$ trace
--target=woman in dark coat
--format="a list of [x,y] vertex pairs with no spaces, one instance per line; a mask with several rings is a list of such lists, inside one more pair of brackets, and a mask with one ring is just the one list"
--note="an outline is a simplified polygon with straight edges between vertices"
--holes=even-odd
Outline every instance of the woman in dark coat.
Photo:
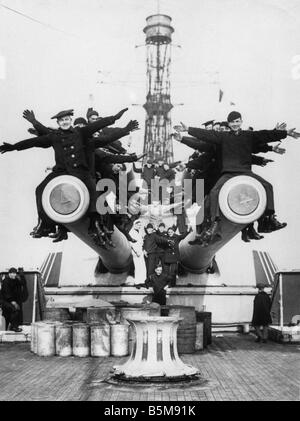
[[[272,323],[270,312],[271,308],[271,301],[267,293],[264,292],[264,284],[260,283],[257,286],[258,290],[258,294],[256,296],[254,300],[253,314],[252,321],[252,325],[255,329],[257,337],[256,342],[262,342],[266,343],[267,341],[268,329],[268,325]],[[264,328],[261,332],[261,325]]]

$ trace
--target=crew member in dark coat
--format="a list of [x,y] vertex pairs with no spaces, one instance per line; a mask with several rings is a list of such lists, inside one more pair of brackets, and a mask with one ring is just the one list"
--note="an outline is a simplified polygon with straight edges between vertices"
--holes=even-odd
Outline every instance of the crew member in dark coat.
[[158,262],[157,247],[157,242],[156,240],[158,236],[157,235],[152,224],[149,223],[145,228],[146,235],[144,236],[143,245],[143,249],[146,266],[146,269],[147,277],[154,273],[155,267],[156,267]]
[[[157,256],[158,260],[163,267],[164,267],[165,249],[158,244],[157,245]],[[156,231],[158,237],[166,238],[167,237],[166,228],[165,224],[162,222],[158,225],[158,229]]]
[[287,130],[277,130],[243,131],[241,129],[242,121],[240,113],[233,111],[228,116],[228,123],[230,127],[230,132],[218,132],[189,127],[183,125],[174,127],[179,132],[189,131],[188,133],[202,141],[221,146],[221,168],[222,176],[211,191],[209,196],[211,224],[207,230],[202,234],[206,244],[210,242],[217,232],[218,224],[220,217],[218,200],[219,192],[226,181],[237,175],[244,174],[251,176],[261,182],[265,188],[267,196],[267,206],[264,217],[267,221],[269,230],[276,230],[284,227],[287,224],[280,224],[275,217],[273,189],[271,184],[251,171],[252,158],[252,154],[259,145],[264,143],[277,142],[289,136],[296,138],[300,137],[300,134],[296,133],[295,129]]
[[143,186],[142,184],[143,189],[148,190],[149,193],[148,198],[150,203],[151,201],[151,181],[154,180],[156,173],[156,169],[154,165],[153,164],[153,159],[149,158],[148,158],[145,165],[141,168],[137,168],[135,164],[133,164],[133,168],[134,172],[141,174],[141,178],[143,181]]
[[179,235],[175,234],[176,228],[173,226],[168,228],[167,232],[167,236],[165,238],[156,236],[156,240],[157,244],[165,248],[164,263],[164,269],[166,273],[170,276],[170,286],[174,287],[176,285],[176,281],[178,272],[178,263],[180,259],[179,246],[180,241],[186,237],[190,231],[189,231],[184,234]]
[[152,275],[148,276],[145,282],[146,289],[147,288],[151,287],[153,288],[153,292],[152,301],[161,305],[166,305],[166,291],[168,287],[170,282],[170,278],[168,274],[163,272],[163,268],[160,264],[155,268],[155,272]]
[[161,157],[157,159],[158,165],[156,169],[156,176],[159,177],[159,180],[167,179],[169,180],[173,173],[171,170],[181,163],[181,161],[177,161],[173,163],[166,164],[162,158]]
[[[268,325],[272,323],[270,312],[271,308],[271,301],[267,293],[264,292],[264,284],[258,282],[257,286],[258,290],[258,294],[256,296],[254,300],[253,314],[252,321],[252,325],[255,329],[257,337],[255,342],[259,342],[261,341],[265,343],[267,341],[268,331]],[[263,327],[262,333],[261,331],[261,327]]]
[[3,316],[6,322],[6,331],[10,326],[10,330],[17,332],[23,331],[19,327],[23,322],[22,303],[28,299],[28,293],[26,281],[22,268],[17,269],[13,268],[8,270],[8,274],[3,280],[1,284],[0,297],[0,301],[2,308]]
[[56,164],[52,171],[36,189],[36,196],[38,212],[40,220],[35,233],[37,237],[42,236],[47,236],[51,231],[55,230],[55,224],[47,216],[43,210],[42,203],[42,194],[45,187],[52,179],[58,176],[66,174],[72,175],[84,182],[90,194],[90,205],[89,209],[90,223],[90,233],[98,244],[103,246],[103,232],[99,224],[100,217],[96,210],[96,192],[95,181],[90,171],[89,163],[92,162],[96,146],[97,147],[103,146],[111,140],[104,141],[101,139],[91,139],[92,134],[104,127],[112,124],[127,111],[127,107],[114,116],[104,118],[81,128],[73,128],[71,116],[73,115],[73,110],[67,110],[59,113],[52,118],[57,120],[60,129],[54,131],[49,134],[29,139],[19,142],[14,145],[5,143],[0,147],[0,152],[3,153],[16,150],[18,151],[36,147],[46,148],[53,147],[55,154],[55,158]]

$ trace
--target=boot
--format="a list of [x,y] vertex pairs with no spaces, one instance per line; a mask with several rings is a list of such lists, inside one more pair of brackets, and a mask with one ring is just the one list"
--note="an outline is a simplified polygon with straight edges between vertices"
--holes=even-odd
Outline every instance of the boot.
[[249,239],[251,239],[255,240],[259,240],[264,238],[264,236],[259,235],[256,231],[253,224],[251,224],[248,226],[247,235]]
[[106,235],[110,237],[111,237],[112,233],[113,235],[114,230],[110,230],[105,226],[103,226],[103,230]]
[[61,226],[59,226],[58,231],[58,233],[54,240],[51,242],[56,243],[68,239],[68,235],[67,230],[65,227]]
[[255,340],[255,342],[259,343],[260,341],[261,343],[261,337],[258,336]]
[[11,327],[11,331],[13,331],[17,333],[22,332],[22,328],[16,327]]
[[38,222],[37,224],[30,233],[31,236],[35,234],[42,221],[41,222],[41,218],[38,218]]
[[203,243],[203,242],[201,238],[201,234],[196,234],[195,239],[191,241],[187,242],[191,245],[201,245],[202,247]]
[[59,235],[59,230],[60,232],[59,226],[56,226],[56,230],[55,233],[51,233],[47,236],[50,238],[53,238],[54,239],[58,237]]
[[110,238],[106,238],[105,246],[106,245],[110,247],[115,248],[116,248],[116,246],[112,241]]
[[250,242],[250,239],[249,239],[247,227],[242,230],[242,234],[241,237],[242,241],[246,242]]
[[208,229],[202,233],[203,245],[203,246],[207,246],[210,242],[211,243],[215,236],[216,236],[219,223],[217,220],[215,221],[214,221]]
[[35,230],[34,230],[29,234],[34,238],[36,238],[47,237],[50,232],[52,232],[52,229],[48,227],[42,219],[39,223]]
[[271,232],[274,231],[279,230],[286,227],[287,225],[287,223],[281,223],[276,219],[275,214],[274,214],[269,217],[269,228]]
[[111,238],[114,231],[109,229],[106,225],[103,225],[102,228],[105,235],[106,241],[106,242],[109,246],[114,248],[116,247],[112,241],[112,238]]
[[105,235],[100,225],[99,221],[95,221],[96,237],[96,244],[97,244],[101,247],[105,249],[107,249],[106,244],[104,238]]

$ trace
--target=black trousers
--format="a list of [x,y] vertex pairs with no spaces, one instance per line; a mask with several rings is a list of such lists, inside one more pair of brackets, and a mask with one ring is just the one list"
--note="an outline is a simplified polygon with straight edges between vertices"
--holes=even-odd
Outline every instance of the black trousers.
[[267,215],[271,215],[275,213],[274,206],[274,201],[273,186],[268,182],[261,177],[251,171],[250,172],[240,173],[242,174],[236,173],[224,173],[221,177],[217,182],[211,191],[208,197],[209,202],[210,216],[212,221],[215,221],[220,215],[219,203],[218,202],[219,193],[223,185],[230,179],[236,176],[241,175],[247,175],[261,182],[265,189],[267,197],[267,203],[265,213]]
[[147,257],[145,257],[146,271],[147,277],[148,277],[153,274],[158,263],[158,257],[157,253],[149,253]]
[[162,305],[166,305],[166,292],[163,288],[161,291],[154,293],[153,292],[152,302],[158,303],[158,304]]
[[37,187],[35,192],[36,196],[36,202],[38,215],[45,223],[47,226],[51,227],[57,224],[49,218],[43,209],[42,202],[42,195],[45,188],[48,183],[55,178],[62,175],[71,175],[76,177],[82,181],[86,186],[89,192],[90,196],[90,203],[88,213],[96,213],[96,202],[97,198],[96,191],[96,184],[94,180],[89,173],[81,171],[71,172],[53,172],[48,175]]
[[164,252],[160,252],[158,253],[157,254],[157,265],[160,262],[163,268],[164,266],[165,254]]
[[20,327],[19,326],[23,324],[23,319],[22,304],[18,302],[20,309],[16,310],[14,306],[11,303],[3,301],[5,302],[2,302],[2,313],[6,323],[6,331],[8,328],[10,323],[12,329]]
[[176,216],[177,220],[177,226],[180,234],[184,234],[187,232],[188,228],[187,223],[186,225],[186,220],[187,216],[184,207],[181,214],[177,214]]
[[171,279],[170,284],[171,287],[174,287],[176,284],[176,278],[178,271],[178,262],[174,262],[172,263],[165,263],[164,268],[165,266],[165,271]]

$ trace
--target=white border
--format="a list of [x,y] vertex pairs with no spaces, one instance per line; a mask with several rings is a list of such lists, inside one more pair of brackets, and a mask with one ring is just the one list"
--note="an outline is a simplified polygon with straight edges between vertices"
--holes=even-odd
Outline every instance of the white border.
[[[88,190],[84,183],[76,177],[68,175],[63,175],[57,177],[49,182],[45,188],[42,197],[42,202],[43,208],[46,213],[50,218],[56,222],[61,223],[70,223],[78,221],[86,212],[89,206],[90,198]],[[50,203],[50,197],[51,193],[55,187],[62,183],[69,184],[75,187],[79,193],[80,197],[80,203],[78,207],[75,211],[68,215],[64,215],[60,214],[53,209]]]
[[[230,221],[235,223],[244,224],[248,224],[253,222],[257,220],[264,212],[266,207],[267,201],[266,193],[265,189],[261,183],[257,180],[250,176],[243,175],[239,176],[236,176],[228,180],[222,187],[219,194],[219,203],[220,209],[224,216]],[[259,196],[259,202],[257,207],[251,214],[245,215],[239,215],[232,211],[228,204],[228,196],[232,188],[239,184],[247,184],[253,187],[257,192]]]

